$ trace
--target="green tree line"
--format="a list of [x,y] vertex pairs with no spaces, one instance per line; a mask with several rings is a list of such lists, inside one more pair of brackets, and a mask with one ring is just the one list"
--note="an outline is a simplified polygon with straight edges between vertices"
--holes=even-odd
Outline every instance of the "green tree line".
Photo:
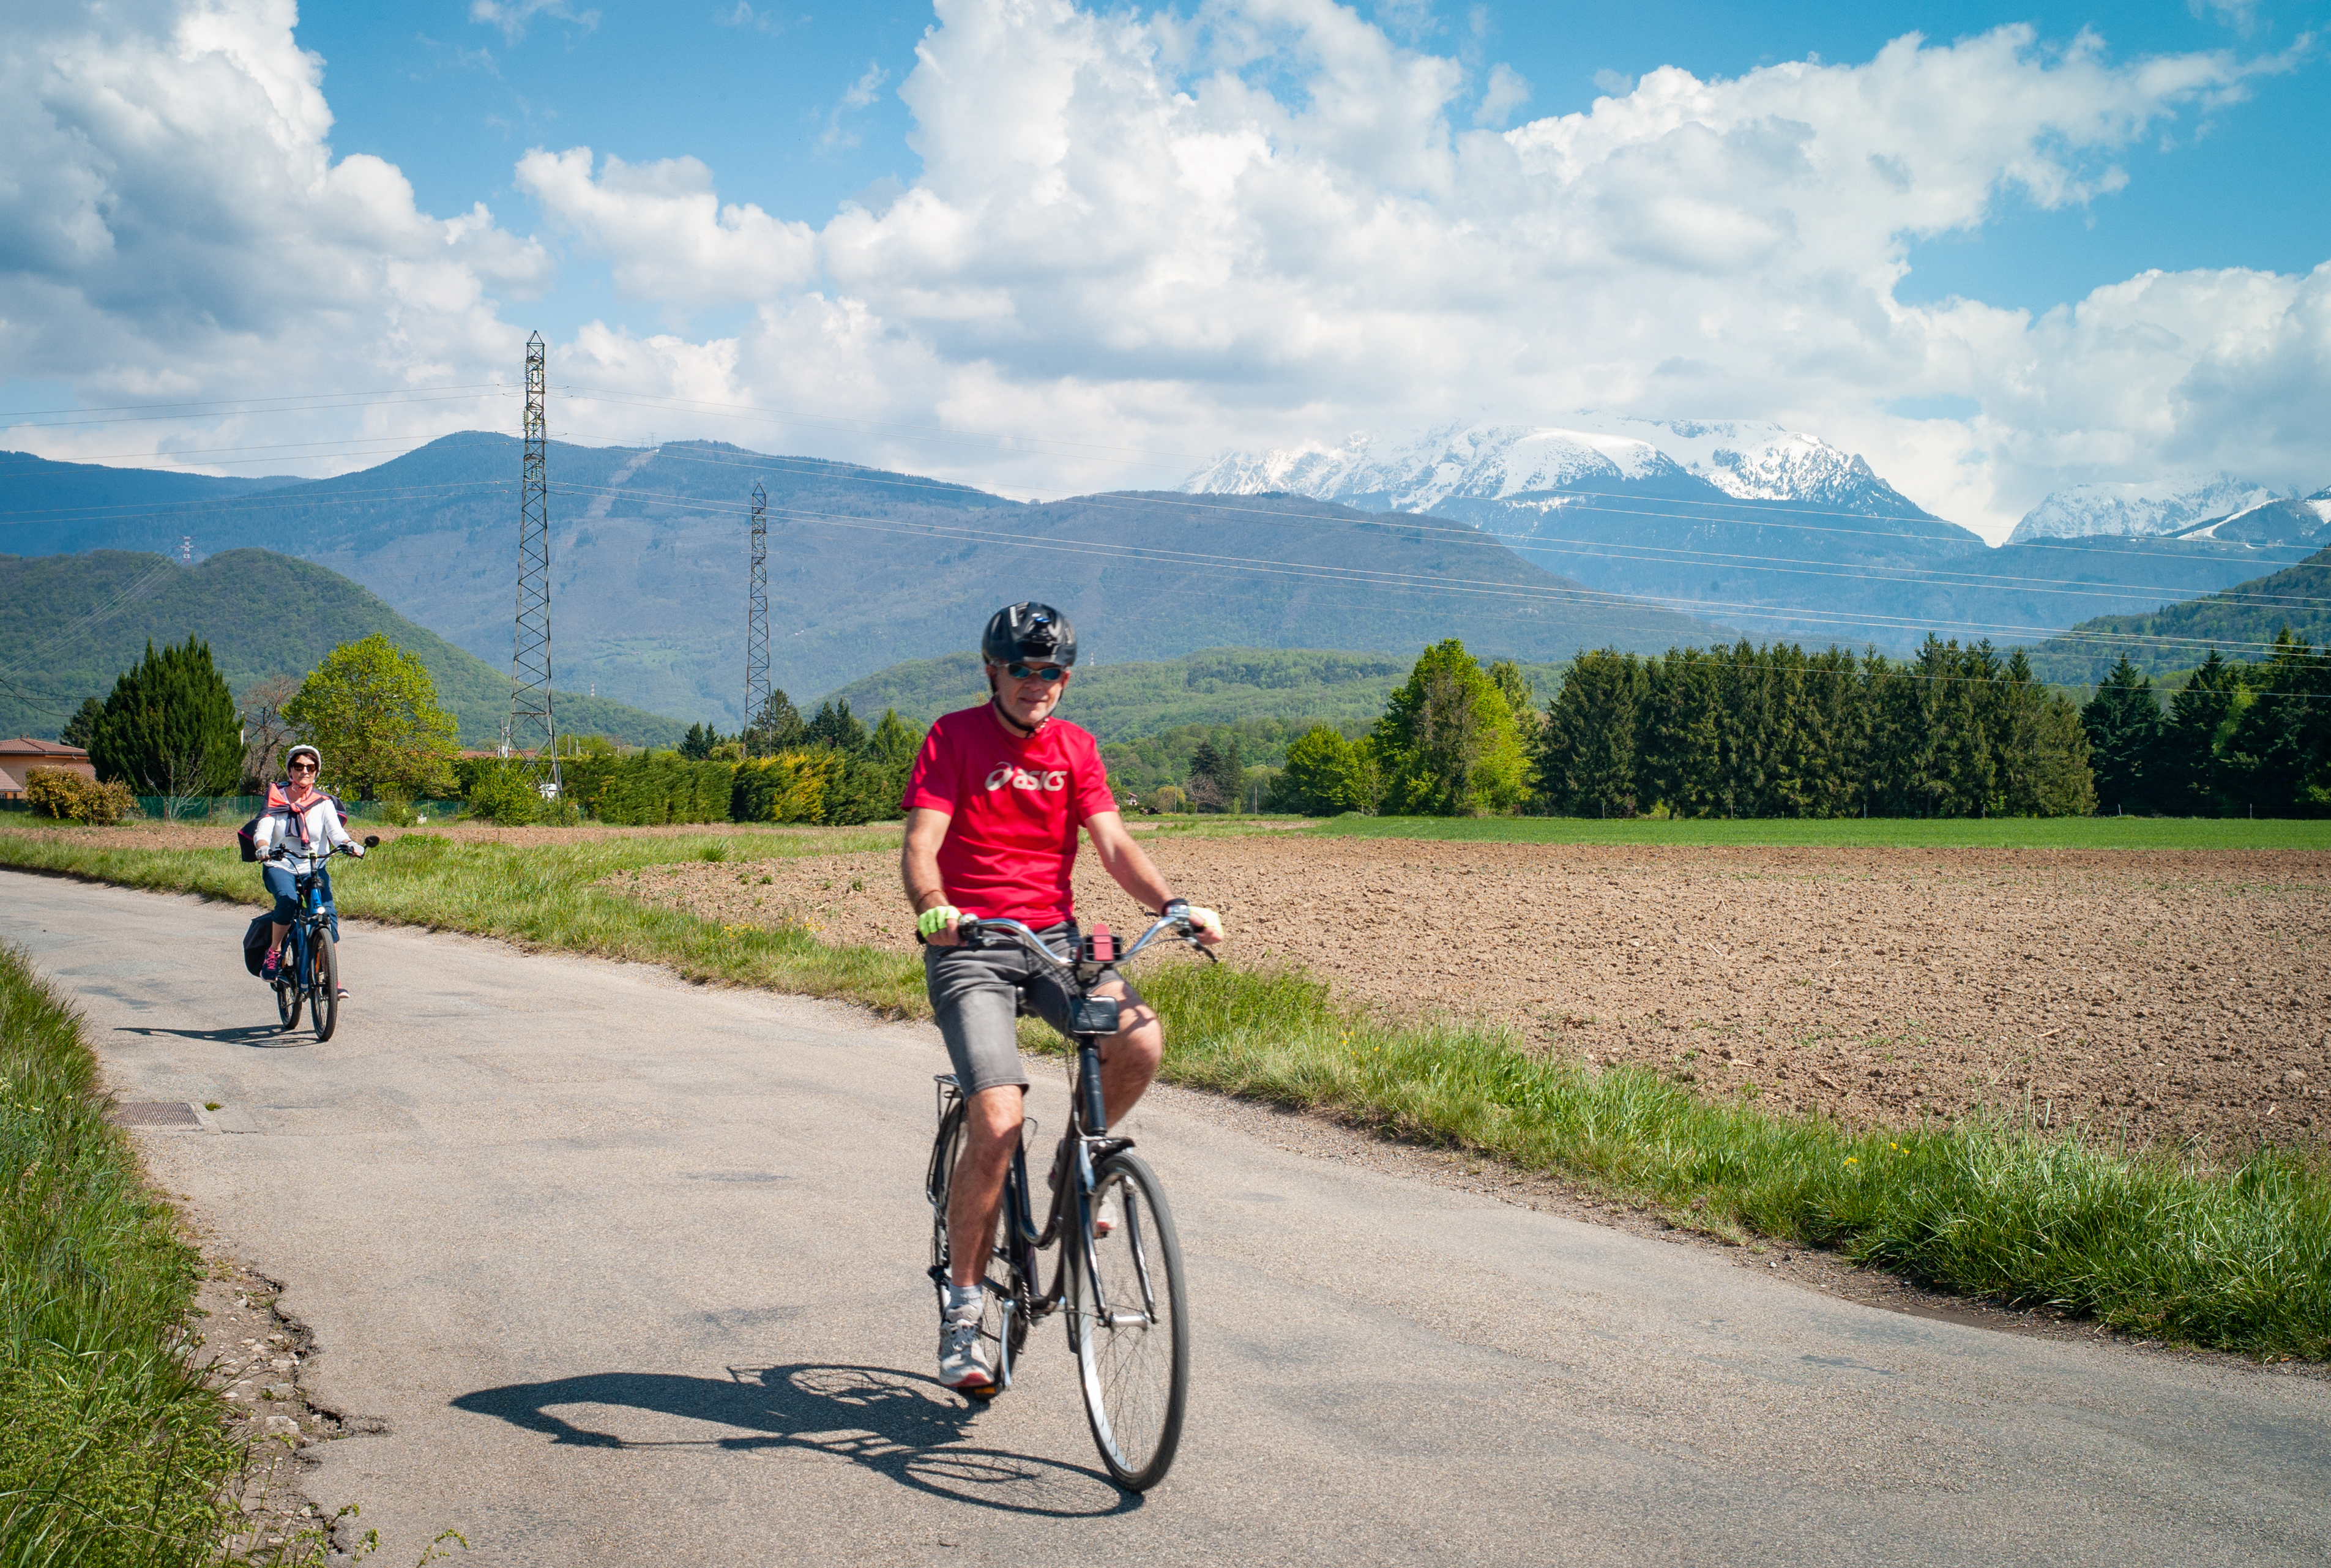
[[2098,811],[2109,813],[2207,815],[2321,816],[2331,810],[2331,648],[2315,650],[2285,627],[2265,660],[2253,663],[2224,660],[2214,648],[2164,708],[2152,681],[2124,655],[2081,712],[2091,744]]

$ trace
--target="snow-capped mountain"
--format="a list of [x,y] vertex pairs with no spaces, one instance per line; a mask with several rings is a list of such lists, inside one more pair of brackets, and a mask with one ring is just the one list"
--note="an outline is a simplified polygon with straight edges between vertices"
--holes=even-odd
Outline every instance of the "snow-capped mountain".
[[2224,518],[2269,503],[2296,498],[2296,490],[2279,490],[2221,472],[2211,474],[2183,472],[2132,483],[2084,484],[2051,493],[2021,520],[2007,542],[2015,545],[2033,540],[2107,535],[2145,536],[2178,535],[2216,518]]
[[2319,496],[2296,500],[2274,500],[2183,529],[2173,537],[2182,540],[2205,540],[2251,545],[2270,544],[2317,545],[2331,543],[2331,496]]
[[1656,421],[1581,413],[1556,425],[1453,424],[1401,442],[1357,432],[1337,446],[1226,454],[1184,481],[1185,491],[1223,493],[1289,491],[1369,509],[1439,510],[1453,500],[1503,502],[1542,512],[1563,505],[1563,494],[1664,494],[1673,499],[1792,503],[1874,517],[1929,520],[1928,515],[1874,473],[1864,461],[1812,435],[1772,424],[1735,422]]
[[[1370,511],[1415,512],[1473,526],[1536,564],[1603,592],[1639,597],[1767,634],[1909,649],[1929,632],[1971,639],[2037,637],[2098,614],[2142,613],[2258,575],[2260,552],[2310,543],[2316,514],[2267,489],[2213,475],[2149,486],[2090,486],[2058,494],[2023,521],[2012,547],[1992,551],[1976,534],[1927,513],[1854,455],[1814,435],[1770,423],[1653,420],[1582,413],[1543,424],[1464,422],[1400,438],[1361,432],[1338,443],[1224,454],[1184,481],[1185,491],[1244,494],[1287,492]],[[2219,522],[2210,537],[2162,537],[2102,561],[2063,542],[2063,536],[2111,531],[2174,536]]]

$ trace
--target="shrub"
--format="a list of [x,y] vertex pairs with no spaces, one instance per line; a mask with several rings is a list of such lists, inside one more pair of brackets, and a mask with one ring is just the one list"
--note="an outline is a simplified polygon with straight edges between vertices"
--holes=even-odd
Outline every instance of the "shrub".
[[54,819],[71,820],[93,825],[110,825],[137,812],[137,801],[127,785],[116,780],[98,784],[65,769],[38,768],[30,771],[25,781],[27,803],[36,811]]
[[730,806],[731,819],[740,822],[812,822],[823,821],[828,792],[843,778],[848,761],[837,752],[794,750],[743,763],[735,769]]
[[509,826],[533,822],[542,814],[544,801],[534,782],[530,765],[519,758],[480,758],[465,761],[460,770],[464,776],[465,798],[472,817]]

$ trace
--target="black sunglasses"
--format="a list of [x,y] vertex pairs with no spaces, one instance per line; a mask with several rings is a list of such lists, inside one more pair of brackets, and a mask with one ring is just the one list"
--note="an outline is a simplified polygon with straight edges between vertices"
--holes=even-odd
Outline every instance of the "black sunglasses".
[[1017,662],[1005,666],[1007,674],[1016,679],[1035,679],[1049,683],[1063,680],[1069,672],[1065,668],[1055,666],[1037,667]]
[[313,772],[318,771],[318,765],[312,762],[294,762],[290,765],[290,771],[300,771]]

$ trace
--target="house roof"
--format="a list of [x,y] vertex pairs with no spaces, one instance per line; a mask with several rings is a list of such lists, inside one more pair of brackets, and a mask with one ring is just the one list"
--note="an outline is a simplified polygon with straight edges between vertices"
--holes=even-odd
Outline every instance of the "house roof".
[[13,794],[24,793],[24,784],[5,770],[0,770],[0,794]]
[[27,737],[0,738],[0,755],[23,756],[34,756],[67,762],[88,762],[90,757],[84,749],[54,742]]

